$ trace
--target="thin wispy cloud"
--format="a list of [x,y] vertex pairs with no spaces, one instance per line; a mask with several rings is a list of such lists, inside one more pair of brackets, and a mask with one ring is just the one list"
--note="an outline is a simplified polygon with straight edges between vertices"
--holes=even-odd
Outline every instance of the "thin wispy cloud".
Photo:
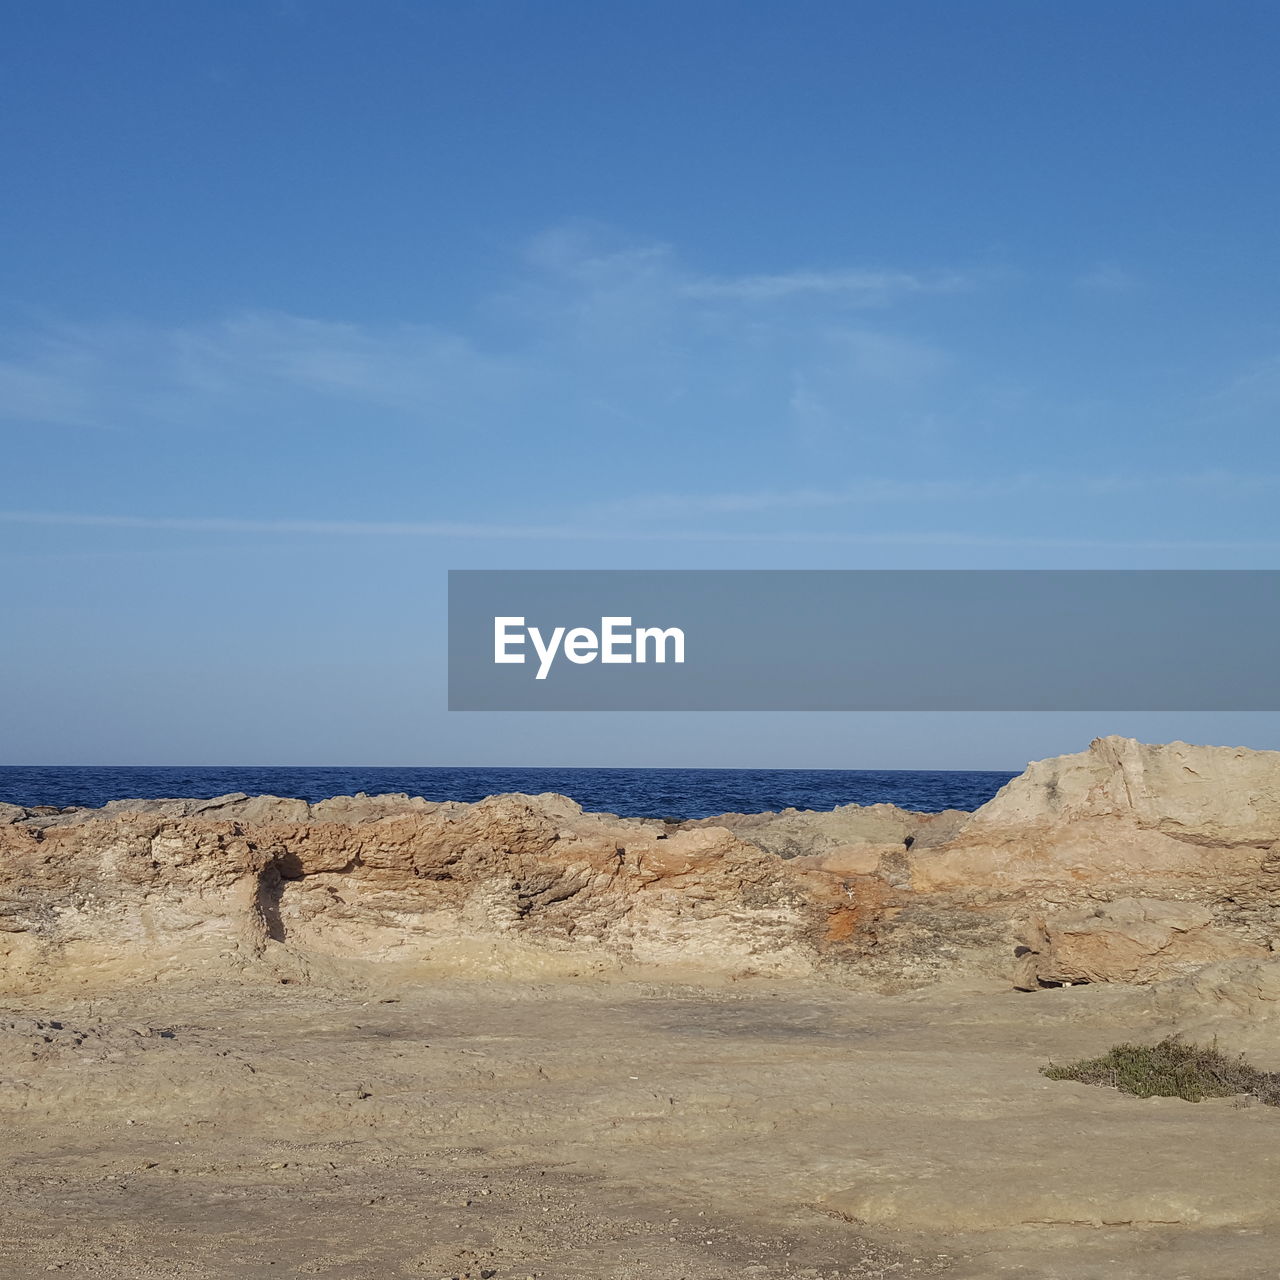
[[96,379],[94,370],[87,379],[83,364],[67,359],[66,353],[42,344],[44,348],[26,361],[19,359],[0,362],[0,417],[39,424],[84,427],[96,426],[91,385]]
[[[937,344],[900,331],[839,324],[849,305],[883,308],[918,296],[973,286],[960,272],[848,268],[720,278],[701,275],[667,245],[633,241],[574,224],[537,237],[509,280],[456,324],[365,324],[277,311],[249,311],[171,327],[130,323],[74,324],[0,335],[0,419],[32,425],[141,430],[292,421],[303,415],[338,415],[358,410],[443,423],[510,422],[517,407],[534,401],[553,416],[584,412],[591,403],[657,412],[676,400],[730,393],[749,379],[765,388],[805,375],[837,400],[857,399],[857,386],[923,378],[948,360]],[[753,304],[738,315],[734,302]]]
[[581,531],[574,527],[434,521],[380,521],[305,519],[249,519],[234,517],[177,517],[55,512],[0,511],[0,523],[46,526],[223,534],[295,534],[325,536],[364,536],[472,539],[481,538],[519,538],[578,537]]
[[1133,272],[1115,263],[1100,263],[1076,276],[1073,282],[1076,288],[1087,293],[1104,294],[1124,294],[1132,292],[1141,286],[1140,278]]
[[978,288],[992,273],[949,268],[921,270],[846,264],[822,268],[801,267],[783,271],[718,275],[700,272],[669,244],[657,240],[639,241],[617,230],[585,220],[574,220],[550,229],[530,240],[524,256],[533,267],[581,282],[647,281],[682,299],[768,302],[803,297],[876,305],[917,295],[959,292]]
[[954,367],[954,358],[936,344],[860,326],[856,328],[831,329],[826,336],[835,359],[827,363],[830,373],[843,379],[863,380],[880,384],[919,385]]
[[951,481],[913,481],[894,478],[866,479],[838,489],[814,488],[713,493],[655,493],[635,495],[598,504],[594,509],[603,515],[663,519],[678,515],[727,516],[778,511],[815,511],[872,504],[927,503],[938,501],[972,501],[1009,494],[1022,486],[1018,479],[978,483]]
[[400,412],[423,412],[467,398],[473,403],[487,404],[510,377],[510,361],[481,351],[463,337],[421,325],[366,327],[277,313],[246,313],[202,325],[160,329],[131,323],[64,327],[28,336],[12,344],[19,350],[0,366],[0,418],[26,423],[133,430],[164,426],[206,425],[241,415],[269,415],[305,397]]
[[438,522],[279,519],[272,520],[208,517],[157,517],[64,512],[0,511],[0,523],[224,535],[300,535],[320,537],[401,538],[447,540],[540,540],[598,542],[674,542],[746,544],[833,544],[874,547],[953,547],[1009,549],[1280,552],[1280,540],[1143,538],[1103,538],[984,534],[958,530],[858,531],[792,529],[772,531],[649,527],[638,528],[590,523],[557,525]]
[[1275,415],[1280,411],[1280,353],[1252,361],[1249,365],[1204,399],[1197,420],[1203,423],[1227,421],[1236,424],[1264,419],[1268,430],[1274,430]]
[[856,305],[880,306],[907,296],[930,293],[949,293],[974,287],[975,277],[958,272],[919,274],[896,271],[838,270],[809,270],[691,281],[682,288],[687,297],[748,302],[768,302],[806,296],[835,298]]
[[909,505],[915,510],[943,504],[988,504],[994,500],[1044,496],[1090,498],[1124,497],[1137,494],[1174,492],[1240,499],[1280,493],[1280,475],[1263,474],[1249,475],[1215,471],[1190,474],[1141,475],[1110,473],[1089,475],[1051,474],[1018,474],[976,479],[943,479],[887,477],[865,477],[841,487],[727,492],[671,492],[638,494],[597,504],[591,509],[602,515],[655,519],[677,516],[728,516],[776,511],[820,511],[838,508]]
[[[123,447],[158,457],[183,448],[175,433],[239,430],[239,447],[257,447],[278,486],[337,442],[351,458],[367,438],[383,481],[349,521],[148,515],[149,490],[116,494],[111,503],[137,515],[94,515],[92,486],[64,497],[85,515],[9,512],[7,523],[262,536],[385,536],[482,540],[842,541],[867,545],[942,545],[968,535],[902,527],[919,521],[976,527],[969,545],[1069,546],[1077,543],[1034,537],[1036,526],[1110,513],[1124,523],[1133,512],[1107,500],[1131,499],[1158,514],[1171,492],[1204,519],[1204,532],[1240,532],[1241,540],[1142,543],[1153,547],[1264,548],[1244,535],[1268,532],[1266,517],[1248,504],[1275,496],[1276,477],[1232,468],[1156,472],[1164,458],[1192,468],[1212,454],[1170,450],[1162,422],[1143,431],[1117,411],[1118,431],[1021,379],[1020,371],[966,351],[954,325],[944,343],[912,301],[944,293],[966,294],[963,305],[995,307],[985,276],[962,272],[857,267],[712,277],[663,244],[637,241],[574,225],[538,237],[505,284],[452,323],[364,323],[261,310],[181,325],[73,324],[10,335],[0,373],[0,415],[31,429],[98,427],[131,437]],[[1262,362],[1221,396],[1223,415],[1270,402],[1277,386],[1274,363]],[[801,526],[857,525],[863,507],[895,529],[773,528],[792,513]],[[430,490],[429,503],[396,488],[401,460]],[[391,510],[431,513],[430,521],[360,520]],[[1082,470],[1073,475],[1044,458],[1069,456]],[[993,540],[981,531],[1006,521],[1012,537]],[[764,475],[777,477],[773,487],[750,487]],[[536,496],[521,480],[536,473]],[[283,447],[268,437],[289,431]],[[602,517],[622,527],[601,531]]]

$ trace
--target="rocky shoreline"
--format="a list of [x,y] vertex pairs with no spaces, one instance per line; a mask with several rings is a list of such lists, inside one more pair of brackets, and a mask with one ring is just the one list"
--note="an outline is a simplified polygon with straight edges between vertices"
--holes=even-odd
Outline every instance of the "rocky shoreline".
[[581,1280],[889,1277],[1254,1280],[1274,1275],[1276,1109],[1244,1096],[1194,1104],[1044,1078],[1039,1068],[1174,1033],[1280,1071],[1280,753],[1106,739],[1081,753],[1035,764],[975,813],[918,814],[883,805],[668,822],[586,813],[562,795],[502,795],[473,804],[437,804],[402,795],[339,797],[316,804],[264,796],[116,802],[95,810],[0,807],[0,968],[10,1008],[0,1023],[1,1268],[7,1276],[254,1277],[283,1274]]
[[914,813],[886,805],[718,817],[677,823],[587,813],[563,795],[499,795],[474,804],[430,802],[404,795],[338,797],[320,802],[232,794],[212,800],[121,800],[97,809],[47,810],[0,805],[0,970],[13,988],[116,981],[131,973],[172,978],[213,969],[276,971],[302,976],[317,966],[384,964],[397,971],[586,974],[626,968],[795,977],[820,974],[883,991],[960,978],[1005,979],[1026,990],[1070,982],[1156,982],[1223,961],[1267,961],[1280,934],[1280,753],[1105,738],[1081,753],[1036,763],[975,812]]

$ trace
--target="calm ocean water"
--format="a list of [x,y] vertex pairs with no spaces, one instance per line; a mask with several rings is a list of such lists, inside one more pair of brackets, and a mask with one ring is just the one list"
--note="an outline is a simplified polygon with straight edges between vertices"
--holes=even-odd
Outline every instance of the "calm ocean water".
[[726,812],[754,812],[794,807],[822,810],[848,803],[891,803],[913,810],[972,809],[990,799],[1014,773],[985,771],[933,771],[526,768],[456,768],[88,767],[0,766],[0,800],[19,805],[96,806],[122,798],[211,797],[232,792],[302,798],[313,802],[339,794],[405,792],[432,800],[475,801],[500,792],[557,792],[570,796],[586,809],[639,817],[699,818]]

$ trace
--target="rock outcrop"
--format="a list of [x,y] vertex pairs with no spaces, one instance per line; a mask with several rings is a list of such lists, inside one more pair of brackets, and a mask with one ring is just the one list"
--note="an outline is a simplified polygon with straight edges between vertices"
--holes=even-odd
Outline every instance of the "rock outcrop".
[[1215,912],[1204,904],[1139,898],[1121,898],[1107,904],[1054,916],[1050,925],[1035,923],[1027,931],[1031,941],[1018,947],[1014,986],[1030,991],[1045,986],[1104,981],[1145,984],[1179,973],[1187,973],[1225,958],[1266,956],[1268,947],[1247,941],[1215,926]]
[[962,810],[948,810],[937,813],[919,813],[883,803],[866,806],[849,804],[827,811],[787,809],[777,812],[750,814],[731,813],[682,823],[680,828],[723,827],[756,846],[784,858],[834,859],[836,864],[850,862],[874,872],[880,857],[900,857],[912,848],[937,846],[952,838],[972,815]]
[[1153,745],[1113,736],[1095,740],[1087,751],[1033,763],[972,816],[971,832],[986,828],[1016,829],[1106,818],[1123,820],[1142,830],[1157,831],[1185,842],[1224,847],[1270,845],[1280,838],[1280,752],[1192,745],[1181,742]]
[[671,832],[660,822],[587,814],[563,795],[494,797],[476,804],[435,804],[398,797],[353,798],[312,805],[269,797],[225,797],[213,802],[142,802],[56,814],[33,812],[0,827],[0,949],[11,977],[29,984],[64,973],[113,978],[137,968],[176,972],[271,958],[304,963],[327,959],[555,972],[621,963],[803,975],[821,963],[825,941],[848,935],[840,920],[856,910],[830,878],[797,868],[717,827]]
[[1193,1043],[1214,1044],[1224,1052],[1245,1054],[1258,1069],[1280,1072],[1280,956],[1274,955],[1263,958],[1238,958],[1211,964],[1182,976],[1155,984],[1143,1002],[1158,1016],[1167,1020],[1170,1031]]
[[952,841],[909,854],[910,889],[935,904],[960,903],[1021,916],[1017,981],[1023,986],[1071,981],[1147,981],[1179,974],[1219,959],[1265,955],[1280,936],[1280,752],[1193,746],[1179,742],[1154,746],[1114,737],[1098,739],[1085,752],[1035,763],[974,814]]
[[564,796],[499,796],[475,804],[435,803],[407,795],[338,797],[320,802],[236,794],[208,800],[117,801],[97,810],[0,807],[0,973],[17,985],[229,970],[301,976],[334,965],[556,974],[635,965],[706,972],[800,975],[822,971],[889,990],[950,977],[1009,978],[1028,990],[1071,982],[1150,982],[1190,973],[1204,964],[1265,959],[1280,933],[1280,753],[1107,739],[1081,753],[1035,764],[974,814],[914,814],[887,805],[723,817],[679,824],[586,813]]

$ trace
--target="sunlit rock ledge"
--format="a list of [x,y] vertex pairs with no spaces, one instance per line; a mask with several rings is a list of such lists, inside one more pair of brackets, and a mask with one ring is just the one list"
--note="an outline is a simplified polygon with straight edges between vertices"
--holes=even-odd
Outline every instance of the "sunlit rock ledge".
[[436,803],[403,795],[338,797],[315,804],[269,796],[117,801],[98,809],[30,809],[0,804],[0,972],[14,990],[217,973],[245,980],[298,979],[343,968],[393,976],[450,972],[545,976],[652,971],[724,975],[822,976],[884,992],[951,980],[990,981],[1029,990],[1080,982],[1153,983],[1225,962],[1269,962],[1280,912],[1280,752],[1139,742],[1109,736],[1083,752],[1035,763],[975,813],[918,814],[886,805],[720,817],[679,823],[584,812],[564,795],[502,795],[474,803]]

